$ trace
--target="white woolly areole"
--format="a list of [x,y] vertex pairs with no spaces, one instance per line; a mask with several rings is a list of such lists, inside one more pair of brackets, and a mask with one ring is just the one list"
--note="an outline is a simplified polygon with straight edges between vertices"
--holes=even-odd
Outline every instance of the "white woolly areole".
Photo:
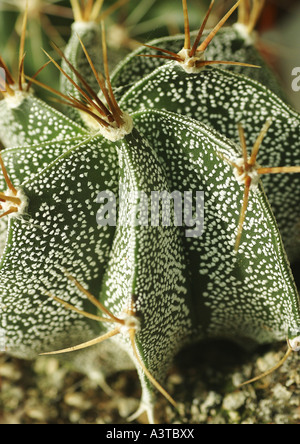
[[300,350],[300,336],[297,337],[293,339],[289,340],[289,345],[292,350],[296,352],[299,352]]
[[111,127],[105,127],[100,124],[92,117],[88,114],[82,111],[79,111],[82,117],[84,122],[90,130],[100,134],[107,139],[113,142],[123,139],[126,135],[131,133],[133,129],[133,120],[130,115],[126,113],[122,113],[122,117],[123,123],[119,128],[115,122],[110,123]]
[[206,60],[205,59],[205,51],[198,52],[197,55],[198,56],[190,57],[190,54],[189,56],[191,50],[183,48],[178,54],[183,59],[182,62],[178,62],[183,69],[189,74],[198,73],[203,70],[203,67],[197,67],[196,64],[197,62]]
[[235,23],[233,26],[244,40],[247,45],[251,46],[255,44],[257,39],[257,35],[256,32],[249,33],[248,27],[245,25],[241,23]]
[[134,329],[136,332],[140,330],[140,321],[134,316],[126,314],[122,314],[119,318],[124,320],[125,324],[125,325],[122,326],[120,330],[121,332],[127,334],[129,330]]
[[[19,86],[14,85],[9,87],[14,90],[14,95],[9,95],[8,93],[5,97],[5,101],[7,105],[10,109],[14,109],[19,107],[30,93],[30,92],[25,91],[21,91],[19,90]],[[24,88],[27,88],[27,84],[23,85]]]
[[18,208],[18,211],[12,213],[7,216],[10,218],[15,218],[23,214],[25,211],[28,205],[28,199],[26,195],[24,193],[22,189],[18,188],[16,188],[17,192],[17,195],[14,194],[12,190],[8,189],[5,193],[6,196],[10,197],[14,197],[20,199],[21,203],[19,204],[14,203],[9,201],[1,202],[1,205],[4,213],[8,211],[12,208]]
[[[238,183],[244,186],[246,177],[250,177],[252,181],[251,183],[251,187],[249,187],[253,190],[256,190],[260,181],[260,175],[257,170],[261,167],[257,164],[255,164],[252,168],[247,171],[244,170],[243,175],[241,174],[238,168],[234,168],[234,174]],[[244,169],[244,166],[245,162],[243,158],[239,158],[234,160],[234,162],[237,166],[242,168]]]
[[75,33],[80,34],[84,33],[87,31],[96,29],[97,30],[99,29],[99,25],[96,22],[92,21],[76,21],[71,25],[72,29]]

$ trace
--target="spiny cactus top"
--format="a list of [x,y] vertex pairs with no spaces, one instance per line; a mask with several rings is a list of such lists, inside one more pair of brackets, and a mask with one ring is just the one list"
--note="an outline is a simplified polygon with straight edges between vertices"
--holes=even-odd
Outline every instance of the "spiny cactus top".
[[[48,55],[61,74],[62,91],[43,85],[59,96],[66,108],[65,115],[34,96],[33,86],[41,81],[24,76],[20,57],[21,80],[15,83],[2,58],[0,62],[6,73],[4,98],[0,103],[0,137],[6,148],[1,155],[2,257],[0,267],[0,331],[8,354],[32,359],[39,354],[72,352],[71,357],[77,366],[89,372],[127,368],[133,361],[139,373],[143,389],[141,410],[145,410],[153,420],[154,386],[175,406],[175,402],[163,387],[164,376],[175,354],[186,344],[205,338],[229,338],[245,346],[288,338],[290,350],[298,350],[300,331],[300,301],[286,252],[292,261],[299,253],[299,174],[300,170],[299,117],[264,81],[264,69],[250,68],[257,80],[248,77],[249,65],[243,75],[215,67],[215,63],[235,62],[245,66],[247,50],[259,58],[246,39],[233,51],[237,30],[215,32],[238,6],[241,20],[244,3],[240,0],[213,31],[208,33],[201,44],[205,21],[192,48],[188,23],[187,2],[183,1],[185,15],[184,58],[179,43],[182,37],[166,40],[160,57],[130,57],[118,67],[110,81],[104,27],[96,26],[94,14],[100,3],[87,2],[85,9],[73,1],[77,20],[65,53],[56,48],[63,61],[62,66]],[[94,62],[95,43],[102,38],[104,77]],[[204,49],[215,47],[213,51],[204,58]],[[158,47],[151,42],[148,48],[158,52]]]

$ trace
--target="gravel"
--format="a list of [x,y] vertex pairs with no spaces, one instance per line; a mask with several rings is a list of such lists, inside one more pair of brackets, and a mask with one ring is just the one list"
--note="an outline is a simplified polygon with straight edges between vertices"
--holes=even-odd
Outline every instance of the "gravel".
[[[156,411],[157,422],[161,424],[300,424],[300,374],[299,370],[300,358],[299,354],[294,354],[281,368],[271,375],[253,384],[240,388],[236,387],[246,380],[270,368],[282,358],[286,350],[286,344],[277,344],[271,347],[262,347],[252,353],[247,353],[228,343],[211,342],[197,345],[185,350],[177,357],[164,385],[178,403],[177,412],[159,394]],[[41,357],[32,362],[20,360],[0,354],[0,424],[126,424],[129,416],[138,409],[140,394],[140,384],[135,371],[121,372],[110,377],[107,382],[111,390],[108,394],[84,375],[73,371],[53,357]],[[133,423],[145,423],[147,419],[143,416]]]

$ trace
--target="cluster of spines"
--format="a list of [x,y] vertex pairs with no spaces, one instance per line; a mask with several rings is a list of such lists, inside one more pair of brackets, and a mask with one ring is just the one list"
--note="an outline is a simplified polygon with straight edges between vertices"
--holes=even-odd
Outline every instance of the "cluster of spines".
[[247,30],[248,34],[251,34],[255,28],[255,27],[263,9],[265,5],[265,0],[253,0],[253,5],[251,8],[251,0],[243,0],[240,5],[238,12],[238,24],[244,25]]
[[86,2],[78,0],[70,0],[74,14],[74,18],[76,22],[95,22],[95,23],[103,21],[110,15],[119,8],[128,2],[128,0],[119,0],[110,6],[106,11],[102,12],[102,8],[103,6],[104,0],[87,0]]
[[[0,216],[2,218],[18,212],[21,204],[21,199],[17,196],[18,192],[12,183],[8,174],[1,155],[0,153],[0,165],[2,173],[8,188],[8,193],[0,192],[0,210],[5,210]],[[9,209],[5,209],[8,203]]]
[[49,59],[57,68],[72,84],[80,94],[81,99],[78,99],[72,95],[67,95],[48,86],[40,82],[34,78],[27,77],[27,79],[60,97],[60,103],[70,106],[91,116],[101,126],[107,128],[111,127],[115,129],[115,124],[119,129],[123,124],[123,114],[115,98],[111,84],[108,66],[107,50],[104,23],[102,21],[103,60],[106,80],[102,74],[97,71],[82,40],[78,37],[89,64],[107,104],[105,105],[88,83],[57,46],[53,45],[56,51],[67,64],[70,69],[75,75],[78,81],[76,83],[65,70],[46,52],[45,53]]
[[[0,67],[4,70],[5,74],[5,79],[0,79],[0,91],[3,96],[14,96],[16,89],[22,92],[29,93],[32,83],[31,81],[26,84],[26,77],[24,68],[25,56],[26,58],[25,47],[26,32],[28,17],[28,5],[25,10],[23,19],[22,30],[20,41],[19,53],[18,76],[17,82],[14,78],[10,70],[1,56],[0,57]],[[34,80],[50,62],[46,62],[33,76],[32,79]]]
[[154,46],[148,45],[143,45],[149,48],[163,53],[163,55],[139,54],[140,57],[159,58],[165,59],[178,62],[180,64],[184,64],[187,70],[198,70],[211,65],[235,65],[255,68],[259,68],[258,66],[237,61],[211,60],[205,60],[205,54],[206,50],[217,34],[234,12],[240,5],[242,0],[239,0],[225,15],[212,30],[201,44],[200,43],[202,37],[214,5],[215,0],[212,0],[208,10],[193,45],[191,43],[191,36],[188,11],[187,0],[182,0],[183,5],[184,21],[185,37],[183,49],[178,54],[171,51]]
[[140,322],[136,316],[134,307],[132,303],[130,310],[126,311],[123,316],[119,317],[116,316],[109,310],[88,291],[73,277],[69,273],[65,272],[67,276],[95,307],[106,316],[98,316],[79,309],[48,292],[48,296],[64,306],[69,310],[71,310],[87,318],[100,322],[111,324],[116,324],[116,327],[104,334],[90,341],[66,349],[58,350],[53,352],[43,353],[43,355],[53,355],[67,353],[84,349],[93,346],[124,332],[128,334],[133,354],[136,361],[143,371],[146,376],[161,394],[175,407],[178,406],[172,397],[168,393],[156,380],[145,366],[140,357],[137,348],[135,339],[140,326]]
[[242,157],[234,160],[230,160],[223,157],[225,161],[231,165],[234,168],[238,182],[244,185],[244,194],[238,229],[238,232],[235,244],[235,251],[238,251],[240,244],[249,201],[250,191],[257,186],[260,176],[267,174],[275,174],[290,173],[288,174],[300,173],[300,166],[286,167],[262,167],[256,163],[262,142],[272,124],[272,119],[268,119],[260,132],[252,149],[250,157],[248,157],[247,146],[244,130],[242,124],[239,124],[238,131],[239,129],[240,140],[242,153]]

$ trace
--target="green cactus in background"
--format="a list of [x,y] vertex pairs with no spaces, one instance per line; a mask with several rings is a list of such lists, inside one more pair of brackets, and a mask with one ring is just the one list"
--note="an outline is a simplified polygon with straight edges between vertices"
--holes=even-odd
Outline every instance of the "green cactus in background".
[[[59,2],[55,0],[3,0],[0,4],[0,27],[1,31],[0,46],[0,53],[8,66],[14,74],[19,70],[18,61],[16,57],[16,49],[22,34],[23,26],[23,17],[27,10],[28,19],[25,46],[26,56],[24,63],[26,69],[31,75],[39,69],[44,62],[43,54],[40,48],[50,49],[50,42],[53,41],[60,45],[64,45],[66,37],[68,39],[68,29],[72,22],[73,14],[68,2]],[[58,87],[58,83],[55,80],[55,71],[54,67],[49,66],[48,70],[44,71],[41,75],[41,79],[47,83],[52,82],[52,87]]]
[[[85,21],[85,16],[81,14],[81,7],[75,7],[72,11],[72,3],[68,0],[2,0],[0,4],[0,53],[7,65],[15,74],[18,70],[18,62],[15,55],[22,33],[23,23],[23,17],[27,8],[28,13],[27,36],[25,47],[26,54],[25,67],[27,72],[34,73],[42,66],[44,58],[41,48],[53,55],[52,41],[63,48],[70,35],[70,30],[74,16],[76,21]],[[160,2],[156,0],[145,0],[138,2],[127,0],[100,0],[93,5],[82,9],[87,14],[87,18],[99,23],[102,19],[107,22],[108,42],[110,50],[110,64],[114,67],[117,60],[121,60],[130,50],[135,49],[143,42],[152,38],[180,32],[182,23],[181,11],[171,8],[172,2]],[[205,12],[208,2],[206,1],[199,5],[198,0],[191,0],[189,7],[195,18],[192,24],[195,28],[198,23],[198,17]],[[59,88],[54,66],[50,66],[39,76],[42,81],[53,87]],[[92,16],[90,8],[94,8]],[[39,89],[38,94],[44,93]]]
[[[166,373],[174,357],[185,345],[208,338],[227,338],[245,347],[288,339],[289,348],[286,357],[300,348],[300,302],[290,263],[299,258],[300,244],[300,115],[287,104],[279,83],[256,49],[252,32],[261,10],[261,1],[239,0],[212,31],[204,31],[215,1],[210,6],[199,32],[191,33],[187,1],[183,0],[185,35],[157,39],[136,50],[122,61],[110,76],[104,23],[98,21],[103,1],[72,2],[75,20],[69,41],[64,51],[53,45],[62,63],[46,50],[48,61],[43,66],[45,72],[50,61],[60,76],[60,91],[34,77],[26,76],[24,70],[25,19],[20,47],[19,78],[15,80],[1,56],[0,65],[6,75],[0,83],[2,91],[0,137],[5,149],[1,154],[1,200],[0,331],[6,353],[31,360],[40,354],[58,354],[71,360],[77,368],[89,374],[98,374],[100,380],[113,371],[136,367],[142,384],[141,412],[146,411],[152,423],[157,390],[176,408],[176,401],[163,389]],[[56,94],[64,108],[62,113],[35,95],[34,84]],[[239,13],[238,25],[223,27],[237,9]]]

